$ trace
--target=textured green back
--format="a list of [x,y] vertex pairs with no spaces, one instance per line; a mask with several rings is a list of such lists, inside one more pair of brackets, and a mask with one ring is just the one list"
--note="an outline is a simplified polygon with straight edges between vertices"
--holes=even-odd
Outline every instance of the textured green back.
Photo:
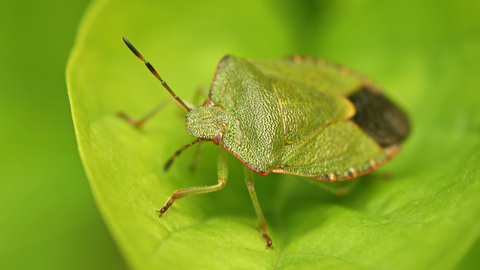
[[346,96],[352,92],[358,90],[366,79],[361,75],[343,66],[330,62],[326,62],[325,60],[312,57],[293,56],[281,59],[259,60],[254,60],[250,61],[258,70],[270,78],[274,78],[288,81],[295,85],[310,89],[312,91],[335,94],[335,95]]
[[351,118],[355,113],[355,108],[351,102],[342,96],[310,89],[301,84],[295,84],[287,79],[274,78],[270,78],[270,82],[275,93],[279,104],[282,116],[284,131],[283,129],[285,144],[289,145],[301,140],[325,126],[334,122]]
[[[317,90],[311,84],[315,73],[306,74],[307,80],[303,83],[293,79],[287,71],[281,78],[281,69],[289,65],[276,65],[283,63],[295,63],[289,60],[263,61],[258,65],[253,61],[227,56],[220,63],[211,88],[210,97],[214,103],[223,107],[227,113],[228,127],[223,137],[222,144],[247,165],[254,170],[261,173],[266,173],[278,167],[286,160],[285,155],[292,156],[295,151],[292,147],[298,147],[302,145],[304,151],[316,152],[320,149],[308,149],[310,144],[305,144],[308,140],[312,146],[316,144],[311,140],[320,132],[332,123],[348,119],[355,114],[355,108],[351,102],[337,93]],[[338,89],[343,82],[330,79],[331,83],[322,84],[326,87],[331,87],[335,84]],[[348,86],[352,87],[360,82],[351,80]],[[317,71],[317,77],[323,77],[322,71]],[[330,75],[326,74],[325,79],[327,83]],[[319,65],[305,67],[305,70]],[[327,73],[334,70],[326,69]],[[313,161],[321,159],[310,159]]]
[[[353,178],[353,172],[360,174],[372,169],[372,163],[379,164],[389,157],[380,146],[370,137],[359,128],[356,124],[351,121],[341,121],[334,123],[315,133],[303,140],[291,145],[286,146],[282,159],[278,167],[274,169],[274,172],[295,174],[328,180]],[[332,173],[335,176],[331,178]]]
[[223,107],[227,113],[228,123],[227,129],[223,136],[222,143],[224,147],[235,155],[253,170],[260,172],[266,172],[271,170],[281,158],[284,144],[282,118],[277,98],[268,79],[244,59],[227,56],[220,63],[210,91],[210,98],[214,103]]

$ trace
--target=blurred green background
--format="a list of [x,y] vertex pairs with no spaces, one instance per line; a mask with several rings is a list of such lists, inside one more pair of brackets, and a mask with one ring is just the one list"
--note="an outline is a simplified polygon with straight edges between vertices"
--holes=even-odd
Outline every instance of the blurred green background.
[[[0,269],[123,269],[125,265],[103,223],[94,202],[78,156],[65,83],[65,66],[82,15],[89,1],[10,1],[0,2],[0,33],[3,41],[0,45],[0,203],[2,210],[0,217]],[[432,36],[439,37],[444,29],[449,34],[438,42],[433,49],[450,53],[457,44],[466,44],[475,50],[479,45],[479,36],[472,36],[472,30],[479,29],[480,21],[470,14],[480,10],[476,0],[463,7],[453,1],[451,10],[448,5],[441,5],[435,18],[421,17],[423,5],[416,5],[416,9],[398,10],[418,19],[406,21],[402,33],[383,31],[394,37],[399,34],[423,35],[418,26],[436,24],[432,20],[442,18]],[[314,12],[326,5],[319,1],[313,10],[301,5],[286,16],[284,26],[291,31],[291,36],[297,40],[296,48],[300,50],[291,53],[312,51],[313,42],[309,42],[308,27],[295,32],[297,26],[324,22],[323,31],[329,32],[329,16],[327,12],[320,14]],[[392,37],[392,43],[379,47],[375,40],[360,40],[362,46],[368,47],[380,56],[399,47],[408,47],[413,54],[428,51],[424,44],[403,43]],[[477,242],[458,269],[473,269],[479,264],[480,246]],[[470,85],[471,96],[478,90],[478,86]],[[356,44],[337,44],[345,50]],[[426,66],[426,73],[434,73],[437,71]],[[209,12],[200,5],[198,12]],[[362,14],[358,14],[358,24],[363,19]],[[385,71],[384,76],[388,78],[393,75]],[[455,32],[447,28],[455,24]],[[295,16],[295,14],[310,14],[309,16]],[[464,34],[462,25],[469,29]],[[413,79],[422,74],[411,74]],[[380,6],[376,13],[383,13]],[[378,7],[372,3],[372,9]],[[462,78],[461,70],[457,73]]]
[[79,157],[71,117],[65,81],[65,66],[75,38],[77,27],[89,1],[85,0],[67,1],[45,1],[7,0],[0,3],[0,94],[0,269],[123,269],[125,265],[109,235],[95,205]]

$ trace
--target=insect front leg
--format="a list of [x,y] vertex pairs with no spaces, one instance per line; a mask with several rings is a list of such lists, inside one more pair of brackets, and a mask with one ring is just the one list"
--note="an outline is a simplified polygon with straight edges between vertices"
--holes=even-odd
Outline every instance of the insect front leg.
[[168,99],[161,103],[150,112],[140,119],[136,120],[127,115],[125,112],[121,111],[117,113],[118,116],[122,118],[126,121],[133,126],[140,128],[145,122],[151,118],[168,104],[173,102],[174,101],[173,97],[172,99]]
[[[167,105],[175,102],[175,98],[169,98],[158,105],[152,110],[148,113],[138,120],[136,120],[132,118],[124,112],[122,111],[118,112],[117,115],[123,119],[131,125],[136,127],[138,128],[142,127],[145,123],[146,122],[152,118]],[[185,100],[184,103],[192,107],[192,106],[189,102]],[[177,105],[180,106],[182,105]]]
[[227,151],[221,146],[218,157],[218,183],[215,185],[198,187],[194,187],[186,189],[181,189],[174,192],[172,197],[168,200],[163,208],[156,212],[161,216],[167,211],[174,202],[174,201],[188,196],[212,192],[220,190],[227,184],[228,178],[228,170]]
[[247,187],[253,203],[257,216],[259,222],[259,226],[261,230],[262,237],[265,239],[267,248],[271,248],[272,246],[272,241],[268,235],[267,230],[266,231],[267,224],[260,207],[254,187],[255,184],[253,178],[253,171],[251,170],[246,166],[244,167],[245,177],[245,183]]

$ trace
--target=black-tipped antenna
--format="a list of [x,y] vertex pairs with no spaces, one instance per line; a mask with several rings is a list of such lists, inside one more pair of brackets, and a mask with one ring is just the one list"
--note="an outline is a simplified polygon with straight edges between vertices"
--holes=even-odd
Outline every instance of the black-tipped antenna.
[[173,92],[167,84],[160,76],[151,64],[147,61],[145,59],[135,47],[124,37],[122,37],[123,40],[127,46],[139,59],[143,61],[152,74],[156,77],[169,92],[187,111],[188,111],[192,110]]
[[175,153],[165,165],[164,168],[165,171],[167,171],[173,162],[176,158],[178,156],[186,149],[191,146],[200,141],[202,140],[199,138],[197,138],[197,139],[190,143],[184,146]]

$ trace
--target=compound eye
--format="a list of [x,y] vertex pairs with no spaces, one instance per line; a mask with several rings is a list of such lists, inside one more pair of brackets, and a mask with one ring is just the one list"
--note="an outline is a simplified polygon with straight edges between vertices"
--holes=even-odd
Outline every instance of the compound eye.
[[223,133],[219,133],[215,135],[212,140],[214,144],[218,145],[220,144],[223,137]]
[[208,106],[213,106],[214,104],[209,97],[203,104],[203,105]]

